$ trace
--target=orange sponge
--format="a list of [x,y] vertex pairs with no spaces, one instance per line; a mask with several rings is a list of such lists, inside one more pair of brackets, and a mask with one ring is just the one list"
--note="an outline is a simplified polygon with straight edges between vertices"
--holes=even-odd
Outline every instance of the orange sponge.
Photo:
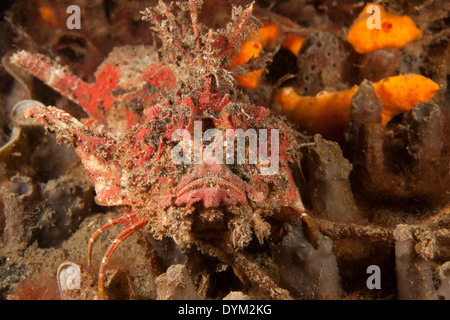
[[301,128],[311,133],[320,133],[325,137],[329,138],[341,135],[344,130],[347,123],[350,109],[351,99],[358,89],[357,86],[347,91],[333,92],[322,91],[315,96],[301,96],[296,93],[292,87],[285,87],[278,92],[275,97],[275,101],[278,108],[292,121],[300,125]]
[[[339,137],[343,132],[347,124],[350,110],[351,101],[353,96],[360,87],[356,86],[349,90],[336,92],[328,92],[322,91],[313,97],[309,96],[300,96],[290,87],[283,88],[276,94],[275,99],[276,107],[292,121],[298,124],[305,130],[311,133],[320,133],[326,137]],[[386,78],[373,84],[375,92],[380,99],[383,105],[382,116],[382,125],[385,125],[394,116],[398,114],[409,110],[418,102],[427,102],[432,99],[439,86],[431,80],[420,75],[412,74],[408,74]]]
[[[248,62],[252,57],[257,59],[260,55],[260,53],[266,45],[275,40],[277,36],[278,32],[278,28],[275,24],[271,23],[264,26],[260,28],[257,34],[251,35],[248,41],[244,41],[242,44],[240,53],[234,56],[232,60],[231,66],[234,67],[239,64],[242,65]],[[263,72],[262,70],[255,70],[248,73],[246,77],[240,76],[236,77],[240,85],[251,88],[255,88],[259,87],[259,83]]]
[[41,17],[45,22],[54,27],[60,27],[63,25],[56,19],[55,14],[55,10],[52,8],[48,6],[43,6],[39,8],[39,10]]
[[416,74],[408,74],[399,76],[389,77],[373,84],[375,92],[380,99],[383,105],[382,118],[382,125],[385,125],[394,116],[400,113],[410,110],[417,102],[427,102],[431,100],[438,89],[439,91],[439,85],[430,79]]
[[[401,16],[389,13],[380,5],[376,5],[372,15],[373,4],[367,4],[354,23],[348,33],[347,41],[351,44],[358,53],[367,53],[378,49],[389,48],[396,48],[404,46],[407,43],[417,38],[421,35],[421,31],[416,26],[413,20],[407,16]],[[379,25],[376,24],[379,16]]]
[[305,40],[305,38],[296,36],[290,34],[288,35],[287,35],[285,39],[281,45],[283,48],[287,49],[295,55],[297,55],[299,50],[300,50],[301,46]]
[[[230,65],[234,67],[237,65],[243,65],[248,62],[252,58],[258,58],[261,52],[267,44],[273,43],[279,34],[278,28],[275,24],[271,23],[260,28],[257,34],[250,35],[250,38],[242,43],[241,49],[240,53],[234,56]],[[245,76],[237,76],[236,78],[240,85],[249,88],[256,88],[260,86],[260,80],[264,70],[255,70],[250,72]],[[288,34],[281,45],[281,46],[287,49],[297,56],[298,52],[305,38],[295,36]]]

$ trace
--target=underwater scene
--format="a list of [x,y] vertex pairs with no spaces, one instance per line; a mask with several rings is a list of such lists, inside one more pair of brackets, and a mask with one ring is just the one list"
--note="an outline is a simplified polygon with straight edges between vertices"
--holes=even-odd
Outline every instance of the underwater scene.
[[[450,1],[263,0],[92,0],[1,0],[0,14],[0,300],[433,300],[450,300]],[[186,306],[177,313],[210,316],[211,310]],[[248,305],[240,314],[269,314],[271,310]],[[223,315],[237,311],[223,308]]]

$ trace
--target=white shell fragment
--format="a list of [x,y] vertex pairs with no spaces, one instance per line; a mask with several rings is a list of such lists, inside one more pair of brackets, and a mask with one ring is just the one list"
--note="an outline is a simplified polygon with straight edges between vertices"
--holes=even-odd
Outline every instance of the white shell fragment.
[[11,153],[14,146],[18,143],[21,133],[21,129],[17,127],[14,127],[11,133],[9,141],[5,144],[1,146],[0,147],[0,160],[5,161],[4,159]]
[[59,267],[57,273],[57,281],[60,294],[62,300],[68,300],[70,291],[77,290],[81,290],[81,266],[77,264],[70,262],[63,262]]
[[20,139],[23,135],[23,128],[28,127],[35,127],[41,125],[30,119],[25,118],[23,111],[29,108],[35,106],[39,106],[44,107],[46,106],[39,101],[35,100],[23,100],[15,104],[11,112],[11,118],[14,125],[8,141],[4,145],[0,145],[0,161],[8,161],[10,155],[13,151],[13,149],[19,149],[24,146],[18,144],[24,144],[25,139]]

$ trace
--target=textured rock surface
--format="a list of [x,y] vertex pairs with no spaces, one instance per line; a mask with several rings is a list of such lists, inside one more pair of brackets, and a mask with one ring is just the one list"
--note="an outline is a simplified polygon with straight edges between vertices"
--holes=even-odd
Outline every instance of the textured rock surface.
[[308,161],[310,196],[314,210],[333,220],[343,222],[355,222],[364,220],[359,215],[355,204],[349,180],[349,175],[353,167],[348,160],[343,157],[341,149],[337,143],[325,140],[319,135],[315,135],[313,140],[315,145],[309,148],[307,157]]
[[287,235],[280,244],[275,247],[275,257],[279,270],[280,282],[282,286],[288,289],[294,298],[307,299],[337,299],[341,297],[343,292],[340,283],[339,272],[333,250],[332,241],[328,238],[316,233],[313,240],[308,240],[305,234],[305,226],[301,219],[287,227]]
[[184,265],[173,265],[168,268],[167,272],[163,274],[156,279],[157,289],[157,300],[195,300],[200,298],[189,275],[187,270]]
[[251,300],[250,297],[239,291],[231,291],[226,297],[225,296],[223,300]]
[[439,275],[441,283],[437,293],[438,298],[441,299],[450,300],[450,261],[447,261],[439,267]]
[[90,213],[90,206],[93,201],[93,188],[88,184],[84,184],[82,180],[74,180],[63,176],[57,180],[51,180],[44,184],[37,185],[28,177],[17,176],[12,179],[12,183],[8,191],[3,195],[4,211],[6,224],[5,229],[6,242],[10,244],[14,243],[23,248],[29,245],[36,240],[41,247],[49,247],[61,242],[74,232],[84,217]]
[[396,257],[396,266],[397,282],[398,298],[404,300],[432,300],[437,299],[433,284],[431,266],[429,261],[418,254],[415,247],[416,243],[414,237],[412,228],[406,225],[399,225],[396,229],[394,235],[396,239],[395,251]]

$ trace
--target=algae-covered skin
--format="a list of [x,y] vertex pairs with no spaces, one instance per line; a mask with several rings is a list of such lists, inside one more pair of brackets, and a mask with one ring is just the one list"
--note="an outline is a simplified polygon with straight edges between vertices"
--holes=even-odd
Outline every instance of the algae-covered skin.
[[[301,136],[287,125],[281,117],[271,115],[268,110],[254,105],[238,90],[230,72],[225,69],[227,62],[242,39],[241,33],[253,31],[256,24],[251,5],[246,10],[235,8],[232,21],[225,30],[205,32],[205,27],[198,23],[197,11],[201,6],[201,1],[191,1],[185,6],[180,4],[181,8],[190,18],[190,24],[174,15],[162,1],[157,7],[142,12],[144,19],[152,21],[163,42],[163,56],[161,60],[148,52],[152,48],[132,47],[116,49],[98,69],[95,83],[89,85],[64,68],[44,58],[21,51],[12,57],[11,61],[43,80],[48,85],[82,106],[89,116],[83,123],[63,111],[53,107],[35,107],[27,109],[25,114],[57,132],[59,137],[74,147],[95,184],[97,204],[109,206],[127,206],[131,210],[120,218],[105,225],[92,236],[88,250],[102,231],[121,222],[125,227],[107,251],[100,267],[99,278],[99,295],[103,297],[103,284],[106,265],[113,252],[122,241],[139,229],[146,228],[158,239],[171,236],[180,247],[198,246],[203,249],[203,241],[224,241],[224,250],[230,252],[246,247],[255,238],[261,244],[268,240],[271,233],[271,226],[268,220],[275,212],[283,212],[283,208],[295,208],[299,214],[305,210],[288,165],[293,162]],[[204,158],[204,163],[175,163],[172,152],[178,144],[172,135],[180,130],[197,134],[197,124],[214,128],[225,137],[233,134],[234,130],[270,132],[271,138],[268,142],[258,141],[260,158],[262,148],[271,149],[271,154],[255,163],[249,158],[245,163],[227,162],[215,155]],[[266,289],[272,297],[289,297],[287,291],[277,287],[267,276],[261,275],[268,283]],[[182,143],[191,143],[195,157],[196,147],[208,151],[207,141],[191,140]],[[265,174],[267,159],[275,159],[277,168],[271,173]],[[253,273],[241,270],[242,276],[258,282],[260,270]],[[164,13],[168,19],[162,22],[159,13]],[[236,262],[237,270],[245,267]]]

